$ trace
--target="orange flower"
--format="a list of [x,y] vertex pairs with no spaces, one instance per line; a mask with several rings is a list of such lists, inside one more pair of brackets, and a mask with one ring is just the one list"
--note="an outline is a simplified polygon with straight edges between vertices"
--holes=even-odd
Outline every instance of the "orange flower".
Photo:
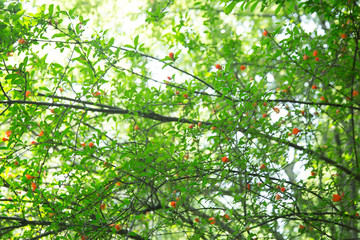
[[5,134],[8,138],[12,133],[12,132],[13,131],[9,130],[5,132]]
[[320,97],[321,102],[322,101],[326,101],[325,97],[321,96],[323,97]]
[[280,190],[281,192],[285,192],[286,191],[285,187],[282,187]]
[[120,182],[116,182],[117,187],[118,186],[121,186],[123,184]]
[[134,128],[134,130],[140,130],[140,127],[137,125],[135,125]]
[[228,214],[225,214],[223,217],[228,220],[230,220],[230,218]]
[[314,52],[313,50],[313,55],[315,58],[318,54],[318,51],[316,50]]
[[25,175],[28,180],[34,179],[35,177],[28,174]]
[[192,129],[194,126],[194,124],[191,124],[189,127],[189,129]]
[[37,186],[35,182],[31,182],[32,191],[35,191],[37,188]]
[[197,218],[195,218],[195,222],[199,222],[201,221]]
[[314,90],[318,88],[316,85],[312,85],[312,89]]
[[242,65],[240,67],[241,71],[244,71],[246,68],[246,66]]
[[265,164],[261,164],[260,169],[261,170],[266,168],[266,165]]
[[340,37],[343,39],[346,39],[347,37],[347,35],[346,34],[342,34]]
[[316,56],[315,61],[319,61],[319,57],[317,57]]
[[89,145],[89,147],[92,147],[90,148],[94,147],[94,143],[92,142],[90,142]]
[[9,141],[9,138],[5,137],[4,138],[3,136],[2,141],[6,142],[4,141]]
[[221,70],[222,68],[220,64],[216,64],[215,67],[216,69]]
[[176,208],[177,204],[175,201],[173,201],[170,203],[171,207]]
[[215,224],[216,222],[215,218],[213,217],[211,217],[209,218],[210,224]]
[[116,223],[115,228],[117,231],[121,230],[122,226],[118,224],[117,225]]
[[173,62],[174,60],[174,54],[175,53],[171,52],[169,53],[169,57],[170,57]]
[[276,194],[275,198],[276,200],[280,200],[282,197],[278,194]]
[[268,115],[269,114],[263,114],[263,118],[266,118]]
[[303,225],[299,225],[299,229],[304,229],[307,228]]
[[83,141],[81,144],[82,147],[85,147],[86,145],[85,141],[84,143]]
[[43,136],[44,132],[42,130],[39,134],[40,137]]
[[292,132],[295,136],[296,135],[301,131],[299,129],[295,128],[293,128]]
[[268,34],[268,33],[265,29],[263,32],[263,36],[267,36]]
[[359,92],[355,90],[354,90],[352,94],[353,97],[355,97],[359,95]]
[[278,114],[280,111],[280,109],[275,107],[273,107],[273,110]]
[[222,162],[225,163],[229,162],[229,158],[225,156],[226,157],[222,157]]
[[309,59],[310,57],[305,54],[303,57],[304,62],[305,61]]
[[203,122],[198,122],[198,127],[201,127],[202,123]]
[[27,42],[22,38],[18,40],[19,44],[25,44]]
[[188,94],[187,93],[182,96],[187,99],[188,99]]
[[107,207],[106,206],[105,204],[101,204],[100,206],[101,210],[103,210]]
[[335,202],[343,200],[342,199],[340,195],[338,194],[333,194],[333,198],[331,199]]
[[26,91],[25,96],[28,97],[30,97],[28,96],[32,93],[30,91]]
[[247,189],[250,190],[250,184],[247,184]]

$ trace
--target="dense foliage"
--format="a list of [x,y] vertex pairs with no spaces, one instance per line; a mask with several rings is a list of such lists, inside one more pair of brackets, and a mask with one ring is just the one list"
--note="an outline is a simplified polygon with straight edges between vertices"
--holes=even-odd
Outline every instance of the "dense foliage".
[[138,6],[139,11],[132,19],[142,19],[141,25],[133,27],[134,35],[122,31],[130,28],[120,24],[109,30],[101,29],[101,18],[91,25],[82,1],[75,1],[74,10],[65,11],[53,4],[27,8],[21,2],[0,0],[0,135],[0,239],[300,239],[358,239],[359,225],[360,141],[359,137],[360,83],[360,2],[353,0],[306,1],[264,0],[185,1],[181,2],[153,0]]

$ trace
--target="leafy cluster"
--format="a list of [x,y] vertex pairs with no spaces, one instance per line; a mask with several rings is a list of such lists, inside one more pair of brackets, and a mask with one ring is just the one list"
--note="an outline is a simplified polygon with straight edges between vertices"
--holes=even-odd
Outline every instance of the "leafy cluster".
[[127,43],[121,43],[111,30],[93,30],[84,12],[65,11],[51,4],[38,7],[35,12],[28,10],[18,1],[0,2],[0,137],[0,236],[4,239],[294,239],[358,239],[359,225],[360,141],[359,137],[360,85],[360,2],[353,0],[331,1],[258,1],[189,1],[181,2],[153,0],[143,5],[139,15],[145,18],[136,36],[127,36]]

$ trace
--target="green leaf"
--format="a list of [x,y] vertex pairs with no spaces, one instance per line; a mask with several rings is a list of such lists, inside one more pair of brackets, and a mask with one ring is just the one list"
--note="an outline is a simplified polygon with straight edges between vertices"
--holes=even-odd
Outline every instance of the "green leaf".
[[38,88],[41,90],[43,90],[47,92],[52,92],[46,87],[43,86]]
[[133,46],[126,44],[128,45],[125,45],[123,46],[129,48],[133,49]]
[[139,35],[137,35],[134,40],[134,48],[136,49],[138,45]]
[[300,34],[299,29],[297,26],[294,26],[293,31],[294,35],[299,35]]
[[13,79],[18,78],[21,76],[17,74],[9,74],[5,76],[5,79]]
[[25,12],[25,10],[22,10],[18,12],[13,16],[13,20],[15,21],[19,19]]
[[51,4],[49,7],[49,15],[52,16],[54,8],[54,4]]
[[237,3],[237,1],[232,1],[229,5],[225,7],[224,12],[225,14],[229,15],[233,10]]
[[283,3],[279,4],[275,11],[275,15],[277,15],[280,11],[283,5]]
[[250,12],[253,12],[254,11],[256,7],[259,2],[257,0],[251,7]]
[[113,46],[115,39],[113,36],[109,41],[108,44],[109,47]]
[[67,35],[63,33],[57,33],[53,35],[52,38],[52,39],[57,38],[64,37]]

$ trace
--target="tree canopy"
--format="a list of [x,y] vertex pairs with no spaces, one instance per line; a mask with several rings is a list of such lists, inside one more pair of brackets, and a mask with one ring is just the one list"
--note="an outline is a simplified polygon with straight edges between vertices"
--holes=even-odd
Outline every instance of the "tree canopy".
[[[360,142],[359,136],[360,84],[360,2],[355,0],[302,1],[266,0],[173,1],[169,0],[136,1],[118,4],[114,1],[74,1],[66,9],[50,3],[42,5],[0,0],[0,223],[0,239],[278,239],[358,239],[360,228],[359,224]],[[125,8],[133,13],[125,16]]]

